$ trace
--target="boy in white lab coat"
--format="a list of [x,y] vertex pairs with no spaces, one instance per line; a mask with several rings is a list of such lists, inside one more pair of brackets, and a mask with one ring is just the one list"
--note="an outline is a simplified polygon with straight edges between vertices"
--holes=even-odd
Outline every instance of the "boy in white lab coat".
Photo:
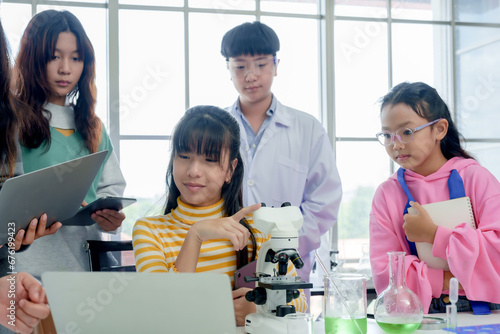
[[263,202],[268,206],[279,207],[284,201],[300,208],[304,217],[304,224],[299,233],[299,252],[304,262],[304,267],[298,271],[303,281],[308,281],[314,259],[314,251],[320,247],[322,237],[327,237],[329,229],[336,223],[342,193],[341,184],[330,142],[322,124],[311,115],[282,105],[271,92],[273,80],[277,73],[279,61],[276,54],[280,47],[278,36],[269,26],[256,21],[242,24],[228,31],[222,39],[221,52],[226,59],[233,83],[239,94],[238,100],[228,109],[239,122],[241,133],[241,155],[245,165],[245,176],[243,185],[244,205]]

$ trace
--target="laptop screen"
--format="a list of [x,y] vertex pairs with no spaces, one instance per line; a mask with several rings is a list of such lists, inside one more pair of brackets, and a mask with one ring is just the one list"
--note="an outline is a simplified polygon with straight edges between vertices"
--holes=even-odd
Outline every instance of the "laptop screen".
[[229,276],[223,274],[189,273],[148,273],[114,272],[47,272],[42,275],[42,281],[45,288],[57,332],[62,333],[167,333],[183,334],[210,333],[216,334],[236,334],[236,327]]

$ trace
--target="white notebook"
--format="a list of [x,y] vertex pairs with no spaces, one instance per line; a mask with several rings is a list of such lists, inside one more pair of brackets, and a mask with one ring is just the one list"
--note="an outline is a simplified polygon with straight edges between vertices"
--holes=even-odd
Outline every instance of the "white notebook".
[[[443,226],[448,228],[453,229],[458,225],[465,222],[472,228],[476,230],[476,224],[474,218],[471,202],[469,197],[463,197],[455,199],[421,205],[426,209],[435,224],[439,226]],[[432,256],[432,244],[424,242],[417,242],[416,245],[420,261],[425,261],[430,268],[449,270],[447,261],[441,258]],[[410,207],[408,211],[412,214],[414,209]]]

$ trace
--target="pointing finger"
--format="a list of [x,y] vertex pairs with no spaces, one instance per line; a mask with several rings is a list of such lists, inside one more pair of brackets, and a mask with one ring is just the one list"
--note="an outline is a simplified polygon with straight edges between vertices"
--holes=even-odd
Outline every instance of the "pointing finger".
[[259,203],[243,208],[237,212],[237,213],[232,216],[236,221],[239,221],[250,213],[251,213],[257,210],[261,207],[261,203]]

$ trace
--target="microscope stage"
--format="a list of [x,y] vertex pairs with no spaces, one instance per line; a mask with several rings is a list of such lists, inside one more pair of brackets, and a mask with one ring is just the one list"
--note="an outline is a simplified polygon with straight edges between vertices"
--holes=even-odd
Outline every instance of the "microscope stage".
[[259,282],[257,286],[272,290],[280,290],[301,289],[308,289],[313,288],[313,284],[312,283],[304,282],[282,283],[269,283]]

